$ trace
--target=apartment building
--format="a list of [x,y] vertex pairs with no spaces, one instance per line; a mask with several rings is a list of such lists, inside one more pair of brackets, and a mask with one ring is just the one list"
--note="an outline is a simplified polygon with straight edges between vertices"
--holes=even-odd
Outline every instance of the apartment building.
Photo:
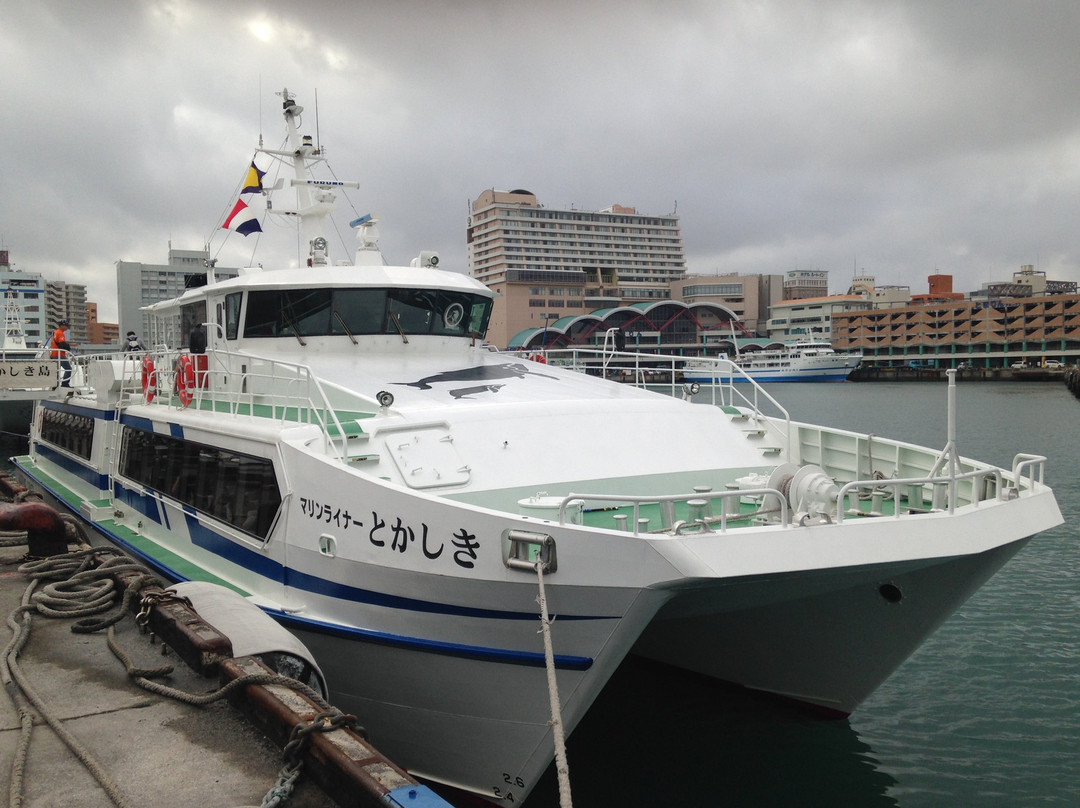
[[88,340],[87,326],[86,289],[85,284],[76,284],[59,281],[48,281],[45,285],[45,304],[48,333],[49,338],[61,319],[65,319],[69,321],[68,332],[70,341],[75,344],[85,344]]
[[98,321],[98,304],[93,302],[87,302],[87,342],[93,345],[106,346],[116,344],[119,339],[119,331],[118,324]]
[[485,190],[472,203],[467,226],[467,264],[469,274],[498,293],[488,331],[488,341],[504,348],[515,334],[559,319],[623,303],[658,301],[670,299],[670,283],[685,276],[685,259],[678,217],[674,214],[659,216],[640,214],[633,208],[615,204],[600,211],[560,210],[543,207],[532,192],[520,190],[507,191]]
[[[149,347],[151,339],[174,346],[182,345],[179,320],[168,328],[166,333],[152,335],[148,315],[139,309],[150,304],[179,296],[187,289],[206,285],[208,277],[209,253],[205,250],[174,250],[170,245],[167,265],[155,265],[136,262],[118,261],[116,267],[118,298],[118,333],[124,334],[129,330],[135,331]],[[218,280],[236,277],[240,272],[234,268],[215,267],[212,274]]]

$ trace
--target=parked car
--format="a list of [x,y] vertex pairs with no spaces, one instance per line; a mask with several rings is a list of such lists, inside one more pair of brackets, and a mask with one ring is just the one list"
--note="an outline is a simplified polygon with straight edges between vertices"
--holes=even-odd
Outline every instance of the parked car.
[[1028,367],[1028,363],[1021,361],[1019,362],[1015,362],[1010,365],[1011,369],[1024,369]]
[[1062,362],[1054,360],[1048,360],[1044,363],[1044,367],[1050,369],[1050,368],[1057,369],[1063,368],[1065,366]]

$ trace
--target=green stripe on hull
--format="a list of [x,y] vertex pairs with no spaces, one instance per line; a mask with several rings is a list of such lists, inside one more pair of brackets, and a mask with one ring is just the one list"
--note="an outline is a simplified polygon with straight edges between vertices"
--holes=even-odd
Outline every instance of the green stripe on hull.
[[[230,582],[214,575],[177,554],[155,543],[144,536],[111,519],[91,523],[115,535],[163,567],[174,571],[177,575],[186,579],[218,584],[231,589],[247,597],[250,593]],[[54,495],[63,502],[66,507],[76,514],[80,514],[80,506],[85,500],[60,482],[54,477],[43,471],[27,455],[16,458],[22,466],[33,469],[35,477],[43,481]],[[89,501],[95,506],[112,506],[112,500],[105,499]]]
[[102,520],[98,524],[130,545],[162,566],[174,571],[177,575],[185,579],[217,584],[233,590],[246,597],[250,593],[224,579],[215,576],[181,556],[151,541],[144,536],[113,520]]

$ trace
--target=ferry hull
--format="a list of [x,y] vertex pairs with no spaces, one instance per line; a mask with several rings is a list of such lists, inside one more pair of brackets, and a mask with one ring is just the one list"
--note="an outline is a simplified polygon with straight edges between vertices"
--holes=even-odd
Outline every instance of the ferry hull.
[[700,590],[671,600],[646,629],[632,651],[636,654],[728,682],[811,705],[839,715],[849,715],[923,643],[974,592],[1029,541],[1028,537],[972,555],[890,564],[730,581],[722,588]]
[[[628,652],[729,682],[802,702],[839,714],[849,713],[972,593],[1029,540],[1023,537],[997,545],[974,545],[994,518],[989,505],[955,523],[930,516],[902,554],[876,563],[782,572],[770,558],[794,558],[811,542],[826,556],[850,557],[870,539],[859,533],[869,522],[844,526],[851,535],[819,536],[806,528],[780,529],[737,544],[722,536],[653,539],[652,550],[667,562],[660,566],[594,535],[574,538],[572,529],[559,534],[564,573],[608,583],[586,587],[552,581],[548,587],[562,720],[570,733]],[[553,750],[547,684],[535,614],[536,583],[534,574],[502,581],[449,582],[438,576],[408,576],[400,570],[331,559],[295,546],[285,552],[292,559],[280,582],[235,565],[235,549],[200,558],[197,569],[217,571],[238,587],[289,605],[267,610],[305,642],[324,672],[335,705],[358,716],[380,750],[418,776],[476,793],[507,805],[521,800],[549,765]],[[147,518],[136,532],[108,519],[87,519],[84,503],[101,482],[70,457],[46,450],[37,462],[20,458],[16,465],[23,477],[81,518],[99,537],[137,556],[173,581],[192,574],[170,559],[198,558],[191,521],[165,499],[155,500],[162,510],[143,509]],[[949,531],[958,532],[964,554],[935,558],[931,550]],[[615,557],[650,572],[651,586],[610,565]],[[1030,513],[1008,519],[1001,529],[1022,536],[1017,525],[1045,508],[1034,502]],[[423,519],[433,527],[455,517],[428,512]],[[116,487],[113,502],[133,500]],[[324,581],[314,587],[303,578]]]

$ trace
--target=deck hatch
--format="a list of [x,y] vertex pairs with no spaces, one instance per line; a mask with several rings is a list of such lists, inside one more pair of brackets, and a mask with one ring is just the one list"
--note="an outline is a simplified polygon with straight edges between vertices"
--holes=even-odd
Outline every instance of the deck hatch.
[[443,425],[407,430],[395,431],[384,438],[384,445],[406,484],[413,489],[422,489],[467,484],[471,477],[471,470],[458,453],[449,430]]

